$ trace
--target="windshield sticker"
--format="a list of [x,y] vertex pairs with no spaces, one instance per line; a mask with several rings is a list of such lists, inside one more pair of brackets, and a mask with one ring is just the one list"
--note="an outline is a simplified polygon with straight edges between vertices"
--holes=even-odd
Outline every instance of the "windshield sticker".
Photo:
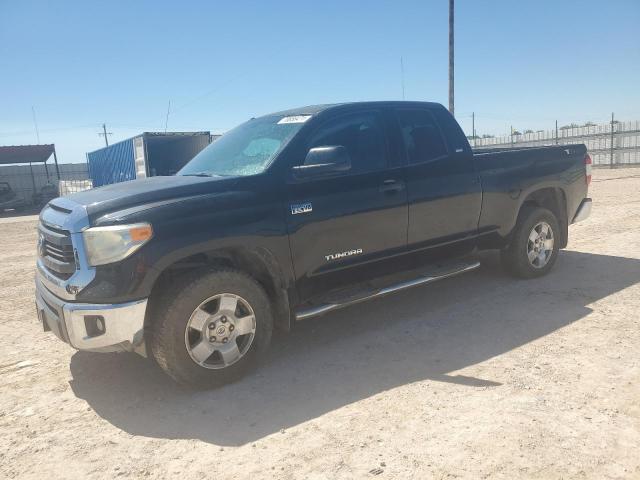
[[293,116],[290,116],[284,117],[277,122],[279,124],[305,123],[311,116],[312,115],[297,115]]

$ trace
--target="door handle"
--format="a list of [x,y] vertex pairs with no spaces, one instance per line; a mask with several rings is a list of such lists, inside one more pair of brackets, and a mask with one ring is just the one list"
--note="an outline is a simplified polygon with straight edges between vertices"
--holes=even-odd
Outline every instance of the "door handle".
[[404,183],[400,181],[393,179],[388,179],[383,181],[382,185],[379,190],[383,193],[396,193],[402,191],[404,188]]

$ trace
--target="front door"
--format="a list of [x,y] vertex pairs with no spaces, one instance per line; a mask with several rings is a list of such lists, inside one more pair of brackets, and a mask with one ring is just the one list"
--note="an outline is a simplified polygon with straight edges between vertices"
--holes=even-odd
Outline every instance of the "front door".
[[[384,257],[405,250],[407,235],[407,203],[404,166],[395,164],[389,145],[385,118],[381,111],[363,111],[329,119],[310,134],[305,152],[314,147],[327,146],[344,146],[349,153],[351,169],[324,177],[288,181],[288,208],[287,214],[291,253],[301,301],[349,283],[365,280],[367,276],[367,266]],[[297,164],[304,164],[304,157]]]

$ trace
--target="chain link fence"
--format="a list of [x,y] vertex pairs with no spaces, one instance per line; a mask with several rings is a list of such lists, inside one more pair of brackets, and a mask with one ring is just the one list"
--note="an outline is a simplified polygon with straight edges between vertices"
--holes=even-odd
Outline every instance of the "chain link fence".
[[24,207],[37,207],[52,198],[59,195],[66,195],[91,188],[92,184],[89,178],[87,164],[59,164],[60,181],[58,177],[55,165],[35,164],[31,165],[10,165],[0,166],[0,208],[3,201]]
[[515,132],[508,136],[484,138],[470,138],[469,141],[475,149],[503,147],[508,148],[514,148],[538,146],[584,143],[586,146],[595,166],[619,167],[623,166],[640,165],[640,121],[614,122],[604,124],[570,125],[551,130],[533,132],[529,131],[525,133]]

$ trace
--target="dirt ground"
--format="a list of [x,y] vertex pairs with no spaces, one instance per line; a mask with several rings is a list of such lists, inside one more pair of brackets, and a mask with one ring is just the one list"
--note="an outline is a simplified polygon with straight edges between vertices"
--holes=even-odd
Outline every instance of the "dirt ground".
[[534,281],[514,281],[501,272],[495,254],[485,255],[478,271],[353,307],[319,319],[301,323],[293,334],[276,338],[264,366],[243,380],[218,390],[195,393],[176,386],[150,363],[134,354],[93,354],[75,351],[38,326],[34,306],[35,217],[0,219],[0,478],[129,478],[167,477],[224,479],[267,478],[300,479],[405,478],[640,478],[640,169],[595,170],[591,193],[595,203],[591,219],[570,228],[570,243],[549,276]]

